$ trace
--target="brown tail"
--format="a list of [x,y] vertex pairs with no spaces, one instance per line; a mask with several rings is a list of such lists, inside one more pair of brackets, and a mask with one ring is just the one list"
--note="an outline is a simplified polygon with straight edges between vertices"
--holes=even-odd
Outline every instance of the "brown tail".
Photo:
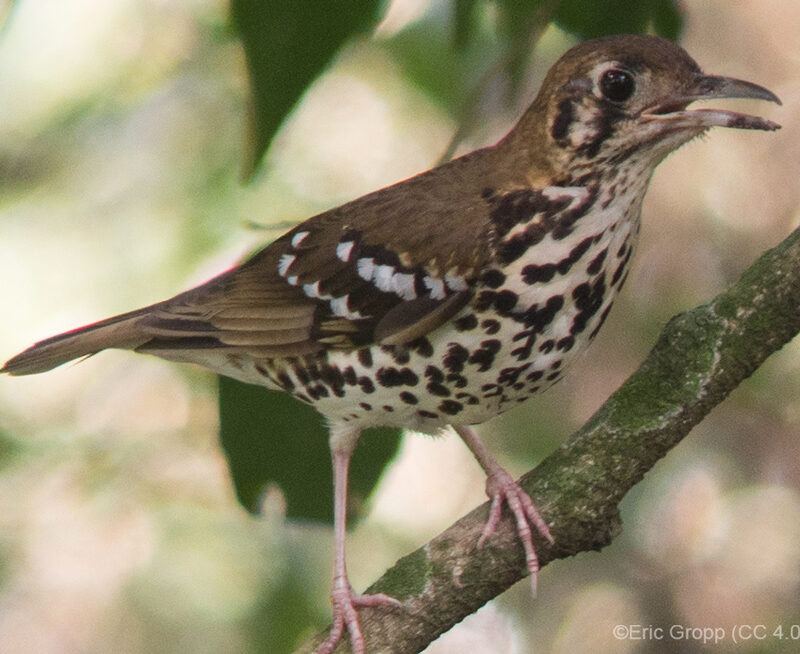
[[149,307],[113,317],[40,341],[6,362],[0,372],[15,375],[26,375],[44,372],[69,361],[94,354],[106,348],[134,349],[150,338],[135,327],[137,319],[150,309]]

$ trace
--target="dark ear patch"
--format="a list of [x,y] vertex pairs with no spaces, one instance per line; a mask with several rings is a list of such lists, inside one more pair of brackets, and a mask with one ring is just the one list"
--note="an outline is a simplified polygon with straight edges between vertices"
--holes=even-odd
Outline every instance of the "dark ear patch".
[[563,140],[567,136],[570,126],[574,119],[573,101],[568,98],[558,103],[558,112],[553,122],[551,129],[551,136],[557,141]]

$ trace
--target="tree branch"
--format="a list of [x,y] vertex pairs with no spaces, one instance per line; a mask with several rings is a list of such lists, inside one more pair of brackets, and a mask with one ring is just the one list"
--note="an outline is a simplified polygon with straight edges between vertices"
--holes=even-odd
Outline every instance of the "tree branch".
[[[532,471],[522,476],[522,483],[549,524],[556,542],[552,547],[540,538],[535,542],[541,564],[607,546],[622,529],[617,504],[644,474],[768,357],[800,332],[800,227],[781,244],[760,257],[733,286],[707,304],[678,315],[667,324],[646,360],[578,432]],[[488,502],[469,513],[421,548],[401,559],[367,590],[371,593],[384,591],[403,602],[402,608],[370,608],[359,611],[369,653],[417,653],[441,634],[521,579],[525,573],[524,557],[510,518],[506,514],[498,530],[482,550],[475,548],[488,512]],[[297,654],[311,652],[322,639],[319,635],[299,648]],[[348,641],[344,638],[335,652],[350,653]]]

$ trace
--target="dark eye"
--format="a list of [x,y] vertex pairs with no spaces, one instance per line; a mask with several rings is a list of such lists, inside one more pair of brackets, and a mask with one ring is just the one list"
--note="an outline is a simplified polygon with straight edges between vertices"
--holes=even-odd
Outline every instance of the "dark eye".
[[608,69],[601,77],[599,84],[600,91],[605,98],[614,103],[621,103],[629,99],[635,91],[635,82],[633,77],[629,72],[619,69]]

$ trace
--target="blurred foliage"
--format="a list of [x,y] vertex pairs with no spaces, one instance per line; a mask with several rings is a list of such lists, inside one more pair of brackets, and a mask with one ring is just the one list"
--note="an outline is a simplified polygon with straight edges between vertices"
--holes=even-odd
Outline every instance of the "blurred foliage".
[[[317,77],[357,52],[358,66],[372,71],[374,53],[390,61],[406,93],[414,85],[455,122],[479,132],[490,119],[504,126],[529,97],[545,63],[580,36],[647,29],[673,37],[682,24],[676,2],[436,0],[398,30],[381,28],[369,42],[378,4],[350,3],[351,13],[339,19],[331,8],[345,3],[199,2],[53,0],[41,3],[7,2],[0,64],[32,83],[3,88],[4,109],[5,138],[0,146],[0,194],[6,349],[81,318],[162,298],[231,260],[231,252],[278,234],[276,224],[319,211],[320,196],[310,199],[286,181],[276,148],[275,165],[246,190],[238,184],[243,85],[238,39],[271,87],[259,88],[264,114],[254,113],[254,168],[279,127]],[[219,404],[206,374],[125,354],[110,355],[45,377],[0,380],[0,602],[2,652],[284,652],[329,620],[329,582],[332,536],[326,528],[281,519],[269,494],[263,519],[249,519],[233,500],[213,432],[215,411],[221,409],[222,439],[241,503],[253,510],[270,480],[282,489],[292,518],[325,520],[332,506],[326,429],[314,410],[281,395],[222,379]],[[611,549],[547,568],[534,606],[523,583],[483,612],[502,619],[468,636],[475,651],[497,651],[488,639],[504,628],[513,631],[518,651],[621,651],[633,643],[605,643],[611,632],[597,615],[626,624],[715,623],[727,616],[798,623],[794,511],[775,501],[775,487],[798,488],[797,346],[744,385],[624,501],[625,533]],[[584,366],[549,393],[483,427],[488,442],[515,474],[531,466],[638,364],[669,315],[710,295],[784,228],[771,193],[751,194],[747,188],[775,189],[774,169],[730,177],[742,161],[733,155],[730,164],[691,178],[704,189],[684,190],[685,177],[671,183],[683,196],[703,196],[700,210],[663,200],[654,186],[639,258],[641,275],[632,276]],[[459,442],[415,438],[383,485],[371,517],[348,543],[354,587],[363,588],[387,565],[483,498],[479,469]],[[700,10],[685,3],[701,26],[704,12],[713,13],[710,29],[695,26],[692,54],[710,67],[722,40],[713,24],[735,33],[746,15],[753,42],[764,50],[761,73],[787,65],[777,44],[792,26],[786,4],[777,20],[758,6],[758,21],[735,2]],[[394,447],[390,439],[367,436],[357,448],[353,499],[360,505]],[[756,207],[737,223],[704,214],[720,189],[733,198],[756,195]],[[789,123],[767,156],[745,144],[747,161],[787,160],[796,149]],[[742,644],[742,652],[794,652],[792,641]],[[73,57],[76,40],[99,66],[58,67]],[[264,222],[271,232],[243,234],[247,221]],[[661,652],[669,643],[637,643],[638,651]],[[95,15],[120,4],[120,22]],[[786,190],[795,184],[790,163],[782,167]],[[726,138],[716,134],[699,148],[701,154]],[[268,11],[286,22],[300,15],[289,34]],[[250,47],[274,48],[258,62]],[[76,78],[54,96],[65,71]],[[545,17],[551,27],[533,55]],[[377,91],[381,105],[404,104]]]
[[[475,118],[474,109],[492,73],[506,73],[515,90],[537,39],[551,21],[581,37],[652,29],[670,38],[676,37],[682,24],[675,0],[497,0],[457,0],[437,4],[426,15],[389,39],[386,46],[411,80],[455,115],[462,115],[462,127],[469,128]],[[230,13],[245,50],[251,90],[249,128],[244,167],[245,178],[253,176],[276,132],[312,81],[325,70],[338,51],[353,37],[375,27],[381,3],[374,0],[338,0],[336,10],[315,0],[287,3],[274,0],[232,0]],[[222,440],[240,501],[251,511],[257,511],[259,496],[272,483],[277,484],[285,495],[290,516],[298,519],[331,520],[332,489],[326,425],[312,408],[285,396],[224,379],[220,381],[220,419]],[[351,500],[367,496],[397,448],[398,430],[384,430],[377,438],[364,439],[356,451],[351,474]]]
[[[237,498],[248,510],[258,513],[263,492],[270,483],[276,484],[287,500],[287,517],[333,523],[332,503],[321,500],[331,495],[332,475],[330,453],[327,443],[327,429],[321,416],[307,405],[282,392],[266,391],[259,387],[219,377],[219,394],[221,407],[234,409],[221,411],[220,420],[221,441],[236,485]],[[357,508],[376,484],[384,466],[395,455],[399,442],[400,432],[392,429],[372,429],[365,432],[353,457],[349,481],[350,508]]]
[[244,174],[248,179],[256,169],[274,134],[286,116],[312,81],[324,70],[333,56],[351,36],[373,26],[378,16],[379,0],[336,0],[335,7],[313,0],[297,0],[290,2],[279,0],[231,0],[231,15],[245,51],[251,86],[251,115],[247,157]]

